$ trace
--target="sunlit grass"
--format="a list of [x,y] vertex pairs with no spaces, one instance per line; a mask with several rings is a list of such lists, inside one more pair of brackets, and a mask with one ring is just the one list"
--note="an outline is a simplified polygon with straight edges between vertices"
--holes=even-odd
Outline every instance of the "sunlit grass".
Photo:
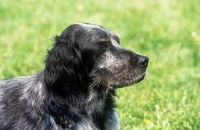
[[121,120],[122,130],[200,130],[200,62],[200,23],[199,19],[200,13],[200,1],[190,0],[177,0],[171,1],[167,0],[139,1],[135,0],[121,1],[108,1],[104,0],[100,1],[72,1],[74,0],[62,1],[42,0],[38,1],[32,0],[20,0],[16,1],[12,0],[1,0],[0,5],[0,78],[8,78],[19,75],[28,75],[36,73],[43,69],[46,50],[50,48],[53,42],[53,37],[60,34],[69,24],[80,22],[88,22],[102,25],[114,31],[120,36],[122,45],[126,48],[136,51],[149,57],[150,61],[147,75],[141,83],[128,87],[117,90],[118,97],[116,99],[118,107],[117,110]]

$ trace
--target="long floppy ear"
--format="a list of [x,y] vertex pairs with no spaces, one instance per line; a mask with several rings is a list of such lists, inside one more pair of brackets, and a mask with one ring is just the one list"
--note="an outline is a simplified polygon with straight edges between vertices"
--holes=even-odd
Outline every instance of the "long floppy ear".
[[56,36],[55,39],[55,43],[52,49],[47,52],[47,56],[45,61],[45,65],[44,78],[46,85],[51,86],[59,85],[60,86],[65,84],[65,86],[67,82],[69,86],[74,80],[79,80],[77,77],[78,72],[81,68],[81,56],[80,47],[78,43],[77,44],[75,40],[69,38],[67,39],[60,36]]

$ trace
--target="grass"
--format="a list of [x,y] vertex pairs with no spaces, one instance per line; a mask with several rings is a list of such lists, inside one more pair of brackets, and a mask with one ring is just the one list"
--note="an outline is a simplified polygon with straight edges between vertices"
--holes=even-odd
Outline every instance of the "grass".
[[200,62],[200,23],[199,19],[200,13],[200,1],[190,0],[176,0],[172,1],[166,0],[139,1],[135,0],[119,1],[107,0],[97,1],[98,0],[90,1],[72,0],[64,1],[42,0],[38,1],[32,0],[20,0],[16,1],[12,0],[1,0],[0,5],[0,77],[2,79],[20,75],[28,75],[36,73],[44,68],[43,62],[45,58],[45,51],[50,48],[53,42],[53,37],[58,34],[70,24],[80,22],[88,22],[102,25],[116,32],[121,38],[121,42],[124,47],[141,53],[148,56],[150,60],[148,69],[148,73],[144,81],[133,86],[120,89],[117,91],[118,95],[116,99],[118,107],[117,110],[121,120],[121,130],[200,130]]

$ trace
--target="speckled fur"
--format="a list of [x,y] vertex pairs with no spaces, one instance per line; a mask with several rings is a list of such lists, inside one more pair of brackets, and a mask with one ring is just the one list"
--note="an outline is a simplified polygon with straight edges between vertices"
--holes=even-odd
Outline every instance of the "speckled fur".
[[109,30],[101,26],[83,23],[71,25],[63,31],[60,36],[55,36],[55,43],[52,49],[47,52],[47,56],[45,62],[45,66],[44,70],[37,74],[29,76],[23,76],[5,80],[0,80],[0,130],[120,130],[120,123],[119,118],[115,110],[116,105],[114,99],[115,95],[115,89],[136,83],[142,80],[144,77],[148,63],[148,58],[133,52],[125,49],[120,45],[118,36]]

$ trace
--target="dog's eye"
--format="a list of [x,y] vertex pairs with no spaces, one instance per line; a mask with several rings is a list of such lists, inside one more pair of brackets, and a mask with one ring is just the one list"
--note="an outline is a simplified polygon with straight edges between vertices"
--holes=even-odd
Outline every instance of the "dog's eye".
[[107,50],[108,48],[108,46],[109,45],[105,44],[101,46],[100,50],[102,51],[103,50]]
[[107,50],[109,49],[109,45],[108,42],[97,42],[98,48],[98,50],[95,54],[96,57],[100,56],[100,54],[101,54]]
[[114,36],[114,38],[117,42],[118,43],[120,44],[120,38],[118,36]]
[[119,45],[120,43],[120,39],[118,37],[117,42]]
[[107,42],[101,42],[101,45],[99,46],[101,46],[99,50],[101,51],[105,51],[105,50],[109,49],[109,46]]

